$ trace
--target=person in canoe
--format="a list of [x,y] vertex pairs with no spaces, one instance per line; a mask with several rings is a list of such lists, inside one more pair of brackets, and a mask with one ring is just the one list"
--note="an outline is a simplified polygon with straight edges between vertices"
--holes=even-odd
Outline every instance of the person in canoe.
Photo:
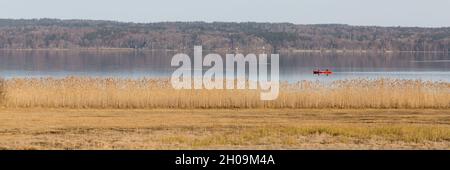
[[313,70],[313,74],[318,74],[316,75],[324,74],[328,76],[328,75],[332,74],[332,71],[328,70],[330,69],[323,70],[317,69],[319,70]]

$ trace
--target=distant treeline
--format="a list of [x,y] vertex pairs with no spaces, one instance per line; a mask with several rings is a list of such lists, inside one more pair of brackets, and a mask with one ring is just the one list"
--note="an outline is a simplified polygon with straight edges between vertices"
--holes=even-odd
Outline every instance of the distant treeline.
[[333,24],[321,25],[298,25],[287,23],[236,23],[216,22],[212,23],[198,22],[183,22],[139,23],[129,23],[109,21],[44,19],[22,20],[0,19],[0,48],[11,49],[72,48],[125,48],[148,49],[189,49],[196,45],[203,45],[204,49],[253,49],[282,50],[294,49],[307,50],[365,50],[388,51],[450,51],[450,28],[385,27],[365,26],[354,26]]

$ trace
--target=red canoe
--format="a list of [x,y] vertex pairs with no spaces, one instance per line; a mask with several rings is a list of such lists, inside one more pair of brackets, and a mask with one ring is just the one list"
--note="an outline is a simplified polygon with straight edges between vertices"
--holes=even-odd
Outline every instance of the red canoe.
[[322,71],[320,70],[315,70],[314,69],[313,74],[328,74],[326,75],[331,74],[334,72],[327,70]]

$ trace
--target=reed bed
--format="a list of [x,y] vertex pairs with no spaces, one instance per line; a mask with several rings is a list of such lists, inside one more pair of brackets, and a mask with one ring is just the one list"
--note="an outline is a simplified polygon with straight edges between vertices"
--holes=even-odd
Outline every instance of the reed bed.
[[4,104],[6,92],[5,87],[6,89],[6,83],[4,79],[0,78],[0,105]]
[[358,79],[337,81],[330,83],[303,81],[295,83],[281,83],[280,94],[277,100],[271,101],[260,101],[260,91],[256,90],[177,90],[173,89],[168,79],[149,79],[145,78],[139,79],[103,78],[81,77],[67,77],[65,78],[17,78],[0,81],[0,100],[3,106],[11,108],[117,108],[121,109],[138,108],[250,108],[383,108],[450,108],[450,82],[432,82],[415,80],[377,79],[379,80]]

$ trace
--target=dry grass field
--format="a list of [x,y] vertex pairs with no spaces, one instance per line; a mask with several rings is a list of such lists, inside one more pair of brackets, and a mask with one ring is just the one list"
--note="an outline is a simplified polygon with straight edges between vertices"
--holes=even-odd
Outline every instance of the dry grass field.
[[132,109],[22,109],[1,109],[0,114],[0,149],[450,149],[450,110],[421,109],[417,110],[407,109],[300,109],[151,109],[138,110]]
[[383,79],[370,81],[365,79],[338,81],[328,84],[304,81],[292,84],[282,83],[279,99],[272,101],[259,101],[259,91],[243,90],[173,90],[168,80],[67,77],[62,79],[47,78],[33,79],[16,79],[0,80],[0,149],[450,149],[450,83]]

